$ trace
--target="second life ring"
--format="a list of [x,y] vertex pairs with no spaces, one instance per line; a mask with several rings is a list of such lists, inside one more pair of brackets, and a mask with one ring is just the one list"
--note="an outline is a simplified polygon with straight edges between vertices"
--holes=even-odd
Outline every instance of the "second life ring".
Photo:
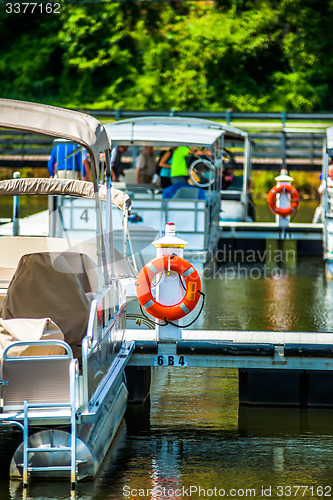
[[[177,320],[189,314],[195,307],[199,301],[201,289],[201,282],[199,274],[189,262],[182,258],[174,255],[169,255],[156,258],[152,260],[143,267],[138,276],[136,283],[137,286],[136,291],[139,302],[144,309],[151,315],[157,319],[171,321]],[[184,297],[179,303],[169,306],[161,304],[154,299],[151,289],[152,281],[158,273],[173,271],[177,273],[185,280],[186,290]]]
[[[270,208],[274,213],[280,216],[284,216],[285,217],[293,215],[297,210],[299,206],[300,202],[300,197],[298,192],[295,187],[288,184],[281,184],[281,185],[273,187],[269,192],[267,196],[267,201]],[[288,194],[290,198],[290,206],[286,208],[276,207],[276,200],[277,194],[281,194],[279,193],[284,192]]]

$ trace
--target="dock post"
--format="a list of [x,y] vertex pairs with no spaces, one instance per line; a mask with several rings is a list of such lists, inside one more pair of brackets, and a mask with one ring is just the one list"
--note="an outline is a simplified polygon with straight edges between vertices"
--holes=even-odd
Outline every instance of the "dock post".
[[[164,273],[162,278],[158,282],[156,289],[156,300],[160,303],[167,305],[174,305],[181,301],[183,297],[183,287],[179,277],[178,273],[171,271],[167,273]],[[167,255],[176,255],[183,258],[184,247],[187,245],[187,242],[175,236],[175,223],[166,223],[165,230],[165,236],[153,242],[153,244],[156,248],[156,257],[161,257]],[[156,335],[158,341],[165,341],[165,342],[181,340],[181,319],[173,322],[175,324],[168,324],[164,326],[164,321],[159,321],[156,327]]]
[[[13,236],[19,236],[20,229],[19,224],[19,196],[13,196]],[[13,175],[14,179],[19,179],[20,177],[20,172],[16,171]]]

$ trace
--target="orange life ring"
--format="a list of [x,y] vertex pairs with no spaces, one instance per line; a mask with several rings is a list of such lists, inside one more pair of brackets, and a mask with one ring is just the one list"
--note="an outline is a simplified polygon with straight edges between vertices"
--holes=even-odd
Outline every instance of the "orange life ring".
[[[288,184],[283,184],[278,186],[273,187],[269,192],[267,196],[267,201],[270,208],[275,214],[279,215],[284,217],[293,215],[297,210],[299,206],[300,202],[300,197],[298,192],[295,187]],[[285,192],[289,194],[290,198],[290,206],[286,208],[276,207],[276,200],[277,194],[282,193],[280,192]]]
[[[164,256],[153,259],[143,267],[138,276],[136,283],[136,292],[140,304],[149,314],[158,319],[172,321],[180,319],[190,313],[195,307],[199,301],[201,289],[201,281],[198,273],[190,263],[184,259],[174,255],[172,256]],[[169,306],[164,305],[156,301],[153,296],[151,290],[151,285],[153,280],[157,274],[169,271],[174,271],[184,278],[186,286],[186,291],[184,297],[179,303]]]

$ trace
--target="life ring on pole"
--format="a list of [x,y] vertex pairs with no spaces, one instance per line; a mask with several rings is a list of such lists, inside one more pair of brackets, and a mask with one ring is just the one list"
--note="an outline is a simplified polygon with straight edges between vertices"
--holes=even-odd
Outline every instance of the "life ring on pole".
[[[189,314],[195,307],[199,301],[201,289],[201,281],[198,273],[190,263],[183,258],[173,255],[169,255],[156,258],[152,260],[143,267],[138,276],[136,283],[136,291],[139,302],[144,309],[151,315],[157,319],[171,321],[177,320]],[[184,297],[179,303],[169,306],[161,304],[154,299],[151,289],[152,281],[158,273],[173,271],[177,273],[185,280],[186,290]]]
[[[270,208],[274,213],[280,216],[284,216],[285,217],[293,215],[297,210],[299,206],[300,202],[300,197],[298,192],[295,187],[288,184],[281,184],[281,185],[273,187],[269,192],[267,196],[267,201]],[[290,198],[290,206],[286,208],[276,207],[276,196],[282,192],[288,194]]]

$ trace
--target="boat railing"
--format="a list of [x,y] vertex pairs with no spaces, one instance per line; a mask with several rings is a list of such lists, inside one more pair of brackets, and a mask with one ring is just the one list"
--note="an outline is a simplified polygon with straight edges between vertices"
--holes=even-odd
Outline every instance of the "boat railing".
[[83,380],[82,389],[80,396],[80,401],[85,411],[88,411],[89,403],[99,384],[106,374],[109,368],[122,347],[125,336],[125,301],[123,297],[120,281],[117,277],[112,283],[108,286],[92,301],[91,305],[86,338],[82,340],[82,376]]
[[[113,208],[113,235],[115,246],[122,254],[125,241],[131,236],[130,247],[125,253],[132,256],[142,250],[144,242],[147,241],[147,247],[159,235],[165,226],[166,222],[174,222],[178,228],[181,228],[181,233],[193,250],[202,250],[207,249],[207,245],[218,239],[218,230],[212,235],[210,230],[215,220],[218,228],[220,204],[220,193],[215,191],[205,191],[205,199],[198,199],[197,190],[193,188],[193,198],[182,198],[162,199],[162,192],[153,186],[129,186],[126,192],[132,197],[132,214],[138,214],[137,220],[130,218],[128,226],[123,224],[123,217],[118,216],[119,209]],[[95,229],[92,225],[94,206],[92,200],[82,199],[73,199],[65,198],[58,202],[62,204],[58,206],[59,215],[56,222],[54,236],[77,240],[94,240]],[[105,217],[105,207],[102,203],[102,216]],[[126,234],[123,233],[126,226]]]
[[[119,183],[121,189],[126,189],[127,194],[128,194],[132,200],[137,198],[154,199],[162,199],[162,189],[156,186],[147,184],[144,185]],[[117,184],[114,185],[117,186]]]
[[153,199],[148,205],[146,199],[134,199],[132,204],[133,212],[137,213],[141,218],[141,222],[131,224],[130,229],[135,246],[136,237],[135,232],[136,226],[140,233],[140,224],[147,228],[153,228],[158,232],[162,231],[166,223],[171,221],[175,223],[177,228],[181,228],[182,237],[188,242],[188,246],[195,250],[207,248],[208,242],[213,239],[213,235],[209,234],[211,227],[215,219],[218,225],[220,205],[220,197],[219,193],[211,193],[204,199],[200,200],[196,198],[190,199],[191,198]]

